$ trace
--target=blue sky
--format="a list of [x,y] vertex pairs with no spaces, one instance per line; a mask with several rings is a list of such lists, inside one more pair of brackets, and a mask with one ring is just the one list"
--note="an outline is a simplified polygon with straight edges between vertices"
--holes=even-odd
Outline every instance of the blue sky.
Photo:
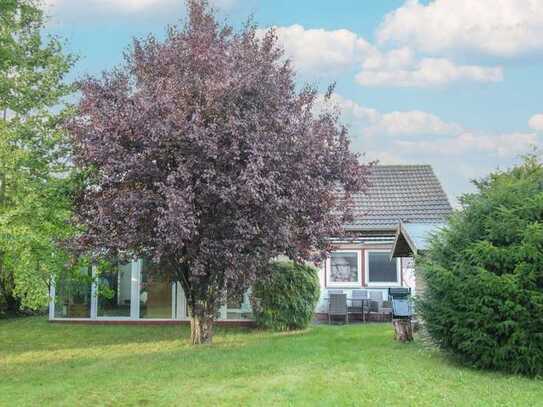
[[[379,160],[384,164],[428,163],[433,166],[454,204],[459,194],[471,191],[470,179],[481,177],[496,168],[507,168],[535,146],[540,146],[543,135],[543,0],[436,0],[432,1],[400,0],[361,1],[355,0],[211,0],[222,16],[237,26],[251,14],[261,28],[276,27],[280,41],[296,66],[300,83],[311,82],[323,89],[332,81],[337,81],[336,103],[342,108],[344,122],[350,126],[354,150],[365,153],[367,160]],[[122,53],[134,38],[151,33],[162,36],[167,25],[178,23],[185,15],[184,0],[45,0],[50,20],[47,31],[65,37],[69,49],[82,57],[72,74],[74,78],[87,74],[96,74],[121,62]]]

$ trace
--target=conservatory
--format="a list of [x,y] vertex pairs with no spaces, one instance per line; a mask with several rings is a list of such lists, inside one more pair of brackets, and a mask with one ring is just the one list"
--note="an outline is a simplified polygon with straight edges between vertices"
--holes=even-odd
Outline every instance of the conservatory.
[[[115,322],[119,323],[135,321],[148,322],[180,322],[189,320],[184,293],[179,284],[172,284],[160,277],[160,273],[151,273],[150,268],[155,266],[150,262],[142,260],[116,266],[112,271],[96,277],[94,268],[82,269],[80,277],[62,279],[51,286],[49,313],[49,320],[57,322],[67,321],[96,322]],[[242,298],[230,300],[221,308],[216,321],[251,322],[252,318],[249,293]]]

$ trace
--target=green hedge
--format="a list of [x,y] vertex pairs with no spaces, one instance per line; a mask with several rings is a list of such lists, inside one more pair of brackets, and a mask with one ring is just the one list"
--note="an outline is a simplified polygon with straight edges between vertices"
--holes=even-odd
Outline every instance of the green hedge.
[[256,322],[260,327],[282,331],[302,329],[306,328],[313,318],[314,309],[319,298],[319,283],[317,270],[307,265],[299,265],[292,262],[275,262],[269,265],[268,277],[264,280],[259,281],[252,289],[252,304]]
[[509,171],[491,174],[488,178],[477,183],[478,192],[463,197],[463,210],[453,215],[448,227],[433,239],[430,251],[422,262],[422,272],[427,284],[425,293],[418,305],[428,333],[441,348],[472,366],[533,375],[543,374],[543,166],[532,156],[524,164]]

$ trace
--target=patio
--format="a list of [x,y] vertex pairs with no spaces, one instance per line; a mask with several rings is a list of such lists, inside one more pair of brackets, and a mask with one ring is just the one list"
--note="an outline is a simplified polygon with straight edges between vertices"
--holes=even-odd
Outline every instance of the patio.
[[316,314],[316,321],[325,321],[329,323],[376,322],[382,322],[391,321],[393,313],[391,300],[384,300],[384,294],[380,291],[361,290],[351,290],[344,292],[344,290],[327,290],[328,296],[323,298],[326,305],[326,312],[321,312]]

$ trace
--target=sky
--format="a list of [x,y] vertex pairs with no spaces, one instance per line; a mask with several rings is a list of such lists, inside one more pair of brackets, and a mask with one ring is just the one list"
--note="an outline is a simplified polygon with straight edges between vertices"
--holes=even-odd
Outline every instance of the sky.
[[[296,68],[298,83],[312,83],[324,92],[330,83],[337,82],[334,101],[341,110],[343,122],[349,127],[353,150],[362,153],[365,161],[378,160],[380,164],[431,164],[454,205],[461,194],[475,190],[470,180],[480,178],[497,168],[505,169],[519,162],[521,156],[541,147],[543,136],[543,0],[287,0],[210,0],[221,17],[238,28],[251,14],[261,30],[275,27],[281,44]],[[49,17],[47,31],[65,39],[68,50],[81,57],[72,74],[73,80],[86,75],[96,75],[117,65],[134,38],[152,33],[163,38],[167,25],[182,23],[186,14],[183,0],[45,0],[46,13]]]

